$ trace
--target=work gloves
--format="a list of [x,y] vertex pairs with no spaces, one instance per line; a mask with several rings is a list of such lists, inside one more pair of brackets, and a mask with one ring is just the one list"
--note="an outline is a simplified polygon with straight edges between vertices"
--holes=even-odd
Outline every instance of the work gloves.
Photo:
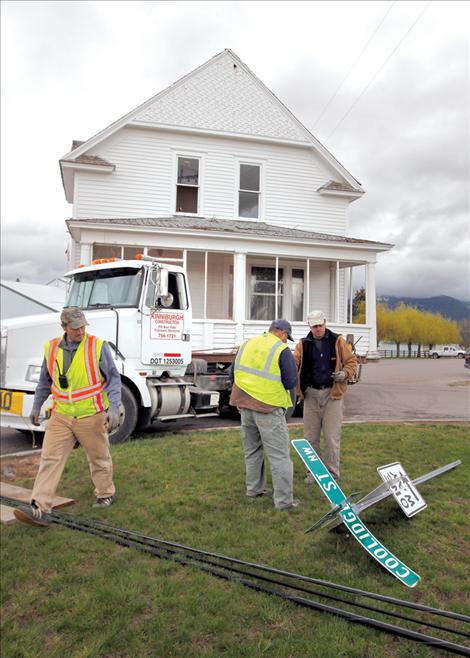
[[40,410],[33,410],[30,414],[29,418],[32,425],[37,426],[41,425],[40,424],[39,420]]
[[347,378],[347,375],[343,370],[333,373],[332,377],[334,382],[337,383],[345,382]]
[[110,433],[116,429],[119,425],[120,421],[120,414],[118,409],[114,409],[110,408],[108,411],[107,417],[108,425],[108,432]]

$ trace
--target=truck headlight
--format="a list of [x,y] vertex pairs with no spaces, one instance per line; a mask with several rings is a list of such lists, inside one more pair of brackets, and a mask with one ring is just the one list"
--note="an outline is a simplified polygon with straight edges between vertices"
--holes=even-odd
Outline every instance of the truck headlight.
[[35,383],[38,383],[39,381],[40,374],[41,370],[41,366],[33,365],[29,365],[27,369],[25,380],[28,381]]

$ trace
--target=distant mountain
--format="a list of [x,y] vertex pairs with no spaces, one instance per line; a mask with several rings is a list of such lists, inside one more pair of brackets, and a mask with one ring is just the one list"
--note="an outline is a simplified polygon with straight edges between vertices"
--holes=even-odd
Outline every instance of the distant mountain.
[[444,295],[427,298],[401,297],[391,296],[379,296],[377,298],[377,302],[385,305],[393,309],[402,303],[408,306],[414,307],[422,311],[427,311],[433,313],[438,313],[447,318],[456,321],[460,321],[466,319],[470,319],[470,307],[468,302],[463,302],[449,296]]

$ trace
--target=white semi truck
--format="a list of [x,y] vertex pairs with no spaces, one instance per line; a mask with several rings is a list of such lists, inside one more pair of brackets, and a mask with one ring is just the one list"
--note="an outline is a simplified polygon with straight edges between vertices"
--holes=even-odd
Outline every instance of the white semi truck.
[[[119,427],[110,435],[111,444],[127,440],[135,431],[144,429],[154,420],[168,421],[187,416],[217,414],[222,406],[228,403],[230,384],[229,371],[236,349],[193,360],[191,338],[192,312],[186,272],[179,266],[143,256],[141,260],[100,259],[89,266],[82,266],[67,273],[70,285],[66,306],[78,306],[84,310],[88,323],[87,332],[108,341],[122,379],[122,398]],[[52,399],[43,404],[41,428],[33,427],[28,420],[43,358],[43,343],[61,333],[58,312],[6,320],[1,329],[0,417],[1,426],[31,431],[44,431]]]

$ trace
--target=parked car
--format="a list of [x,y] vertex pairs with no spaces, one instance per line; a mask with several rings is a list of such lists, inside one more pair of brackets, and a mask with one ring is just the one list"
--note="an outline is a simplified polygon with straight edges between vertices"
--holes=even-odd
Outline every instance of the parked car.
[[465,351],[462,349],[455,346],[449,345],[444,346],[439,346],[429,351],[429,357],[432,358],[450,357],[465,358]]
[[465,356],[464,367],[469,368],[470,370],[470,350],[468,350],[467,352],[466,350]]

